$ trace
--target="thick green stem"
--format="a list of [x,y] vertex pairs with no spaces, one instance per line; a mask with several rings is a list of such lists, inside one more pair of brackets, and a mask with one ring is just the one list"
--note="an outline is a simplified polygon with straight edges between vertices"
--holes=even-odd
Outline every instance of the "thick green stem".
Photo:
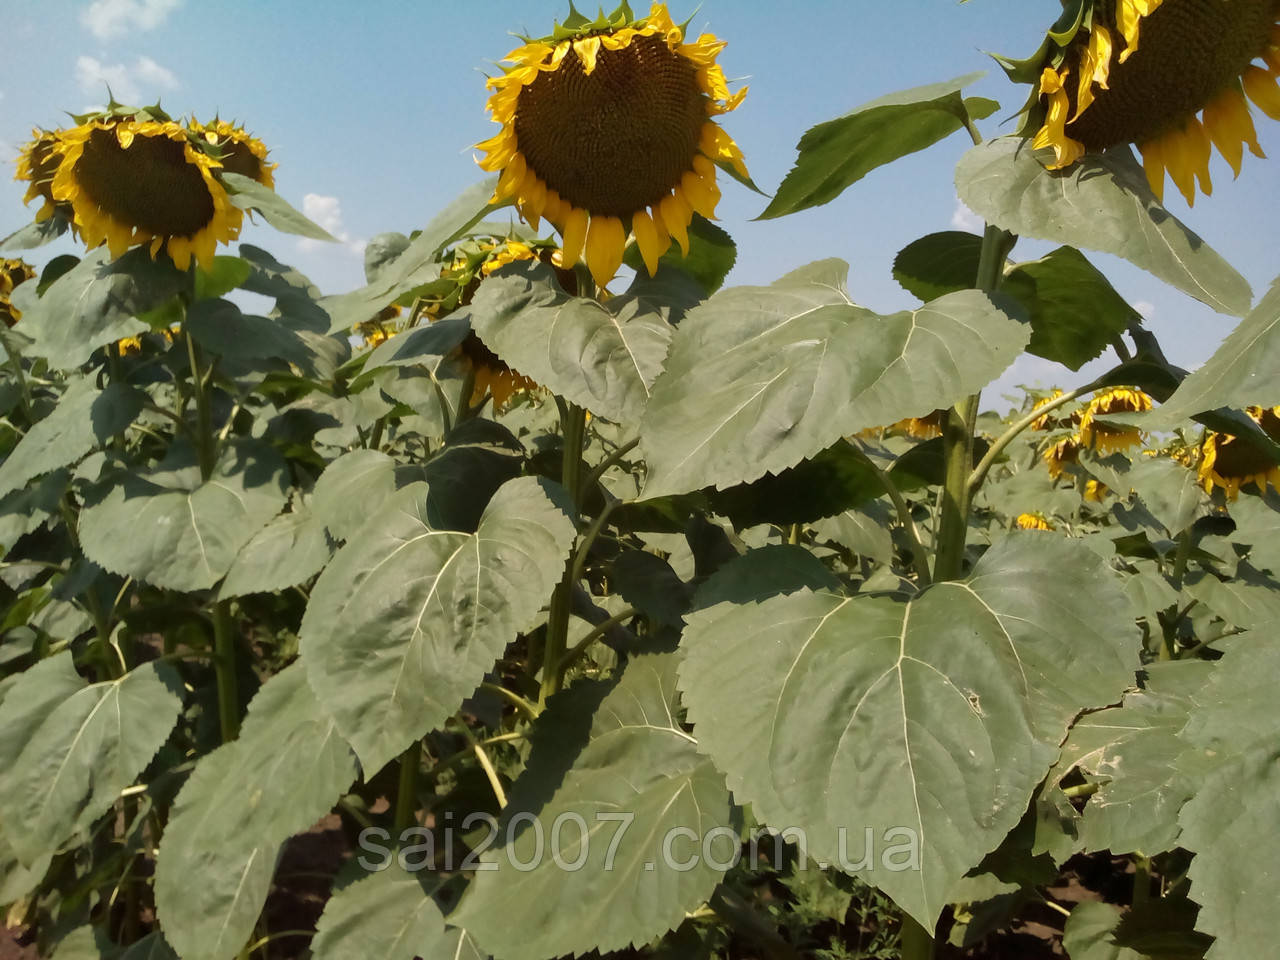
[[[944,424],[945,477],[940,499],[941,510],[936,541],[936,553],[933,579],[938,582],[957,579],[962,575],[971,497],[970,476],[973,471],[973,440],[981,395],[975,394],[966,398],[951,411]],[[985,229],[975,287],[987,293],[998,289],[1008,254],[1016,239],[1013,235],[988,223]]]
[[240,718],[238,690],[237,662],[238,658],[234,624],[230,612],[230,601],[216,601],[213,607],[214,640],[215,651],[214,662],[217,690],[220,730],[223,744],[234,740],[238,734]]
[[931,960],[934,956],[934,940],[928,931],[914,919],[908,916],[904,916],[901,934],[901,960]]
[[[564,574],[552,597],[542,653],[542,674],[539,705],[544,706],[548,698],[560,690],[563,683],[562,661],[565,657],[573,587],[581,571],[578,556],[579,550],[566,564]],[[556,401],[559,408],[563,438],[563,453],[561,481],[576,509],[579,505],[581,490],[582,445],[585,432],[586,411],[556,396]]]
[[911,508],[888,472],[882,469],[857,443],[852,443],[853,448],[860,456],[863,461],[874,473],[893,503],[900,523],[909,542],[912,553],[912,567],[916,574],[919,588],[924,588],[932,582],[926,552],[921,541],[912,515]]
[[421,758],[421,741],[416,741],[403,752],[399,760],[399,772],[397,796],[394,814],[394,823],[397,836],[414,823],[416,818],[418,777]]
[[213,457],[215,442],[211,419],[211,399],[209,395],[209,377],[202,369],[200,361],[200,351],[193,338],[184,328],[183,334],[186,342],[197,415],[196,438],[197,453],[202,479],[207,481],[213,473],[214,463]]

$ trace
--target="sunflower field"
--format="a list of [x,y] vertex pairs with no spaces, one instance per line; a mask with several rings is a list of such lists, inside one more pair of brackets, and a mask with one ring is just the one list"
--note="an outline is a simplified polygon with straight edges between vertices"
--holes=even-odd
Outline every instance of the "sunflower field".
[[[237,241],[248,216],[296,237],[333,239],[276,193],[270,150],[241,125],[119,103],[34,134],[15,170],[35,219],[0,243],[0,909],[31,957],[165,960],[637,957],[789,958],[1262,958],[1277,955],[1280,912],[1280,285],[1262,294],[1162,203],[1169,184],[1190,203],[1211,193],[1210,162],[1263,163],[1254,119],[1280,119],[1280,0],[1062,0],[1062,15],[1028,59],[997,58],[1022,106],[1014,129],[996,130],[996,102],[966,94],[976,75],[888,94],[800,135],[793,170],[767,194],[731,132],[747,93],[717,63],[726,41],[676,21],[665,5],[567,16],[546,35],[522,37],[486,85],[493,137],[475,145],[481,180],[419,231],[378,235],[364,251],[365,287],[330,296],[264,248]],[[986,226],[924,235],[896,253],[893,278],[920,303],[886,315],[859,305],[836,258],[729,287],[736,241],[714,221],[722,190],[758,191],[766,221],[831,203],[873,171],[954,136],[973,140],[954,172],[958,195]],[[1237,324],[1192,373],[1169,363],[1150,325],[1088,257],[1094,250],[1122,258]],[[1111,368],[1077,389],[1027,392],[1009,414],[992,413],[981,392],[1025,353],[1077,370],[1101,357]],[[78,247],[35,268],[20,256],[61,237]],[[1018,260],[1022,238],[1059,245],[1042,257]]]

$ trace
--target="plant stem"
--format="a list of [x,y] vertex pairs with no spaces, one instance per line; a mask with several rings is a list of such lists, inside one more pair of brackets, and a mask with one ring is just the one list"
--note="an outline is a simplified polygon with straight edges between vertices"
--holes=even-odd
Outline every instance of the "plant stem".
[[605,472],[617,463],[639,444],[640,439],[636,438],[619,447],[591,471],[581,485],[583,496],[593,489],[603,476]]
[[932,960],[934,953],[934,941],[929,932],[912,917],[904,915],[902,923],[901,936],[901,960]]
[[220,728],[223,744],[237,738],[239,727],[239,707],[237,665],[237,650],[229,601],[215,601],[213,608],[214,642],[215,652],[214,660]]
[[197,452],[202,478],[205,482],[212,476],[214,466],[213,455],[215,437],[212,430],[208,377],[201,369],[199,348],[189,333],[184,328],[183,333],[186,342],[197,413],[196,442]]
[[641,611],[633,607],[628,607],[598,624],[563,657],[559,666],[559,672],[563,675],[567,670],[590,645],[605,635],[614,627],[640,614]]
[[926,552],[920,539],[909,505],[887,471],[882,469],[858,443],[850,443],[852,447],[860,456],[864,462],[874,473],[893,503],[900,523],[909,542],[912,552],[912,566],[917,576],[918,584],[921,588],[928,586],[932,580]]
[[[945,481],[941,496],[941,516],[938,523],[934,577],[935,582],[958,579],[962,574],[971,497],[969,480],[973,467],[973,440],[980,399],[980,394],[973,394],[962,401],[949,414],[944,426]],[[989,293],[997,289],[1003,275],[1005,262],[1016,238],[998,227],[988,224],[985,229],[975,287]]]
[[399,760],[399,772],[397,796],[394,814],[394,824],[397,836],[401,835],[414,821],[417,808],[417,792],[418,776],[421,758],[421,741],[417,740],[404,751]]
[[506,700],[527,716],[531,720],[537,718],[539,710],[537,706],[518,694],[498,684],[484,682],[480,684],[480,689],[490,692]]

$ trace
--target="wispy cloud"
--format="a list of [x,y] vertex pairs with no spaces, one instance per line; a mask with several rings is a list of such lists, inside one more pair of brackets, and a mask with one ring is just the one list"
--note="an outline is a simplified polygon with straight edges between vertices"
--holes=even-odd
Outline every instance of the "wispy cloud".
[[94,57],[83,55],[76,59],[75,77],[82,91],[87,94],[101,94],[107,86],[116,99],[125,103],[136,105],[157,100],[162,92],[175,89],[181,84],[172,72],[149,57],[139,56],[132,65],[120,63],[106,64]]
[[985,226],[982,219],[965,205],[962,201],[957,200],[955,209],[950,221],[953,228],[970,232],[981,232]]
[[[345,249],[351,253],[358,255],[362,254],[366,244],[365,240],[352,237],[344,223],[340,200],[336,197],[309,193],[303,197],[302,213],[310,219],[322,227],[338,240]],[[303,238],[298,241],[299,249],[309,251],[331,248],[331,244],[321,241]]]
[[153,29],[162,24],[173,11],[181,5],[182,0],[93,0],[81,13],[80,18],[82,25],[101,40],[113,39],[132,30],[144,31]]

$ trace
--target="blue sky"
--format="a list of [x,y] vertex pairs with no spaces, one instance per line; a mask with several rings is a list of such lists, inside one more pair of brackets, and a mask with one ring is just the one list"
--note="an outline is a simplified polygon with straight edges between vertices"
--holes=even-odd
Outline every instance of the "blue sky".
[[[64,113],[104,102],[106,81],[122,102],[161,102],[172,113],[235,118],[271,147],[279,192],[343,239],[340,245],[321,245],[250,226],[241,236],[305,271],[326,292],[341,292],[362,284],[362,242],[382,231],[419,228],[466,186],[481,178],[469,146],[496,130],[483,112],[485,71],[515,44],[508,32],[545,33],[568,9],[560,0],[496,0],[474,5],[375,0],[361,6],[333,0],[216,0],[46,0],[6,9],[6,56],[0,60],[0,158],[7,166],[34,126],[67,123]],[[752,87],[741,109],[721,120],[743,149],[754,178],[765,191],[774,190],[794,161],[794,144],[808,127],[889,92],[985,69],[989,74],[969,91],[1001,101],[1003,109],[981,126],[988,135],[1019,108],[1027,90],[1010,84],[982,51],[1022,56],[1033,51],[1060,8],[1057,0],[917,0],[778,3],[764,0],[705,0],[691,24],[730,41],[720,60],[728,74]],[[889,274],[895,252],[921,234],[974,225],[956,199],[951,175],[969,140],[959,133],[931,149],[873,173],[830,205],[772,222],[752,222],[766,201],[727,182],[719,216],[740,247],[731,283],[765,283],[805,262],[834,255],[851,262],[849,288],[854,299],[882,312],[914,305]],[[1280,125],[1257,118],[1261,141],[1273,160],[1246,157],[1244,173],[1233,183],[1226,163],[1214,159],[1215,194],[1189,210],[1171,187],[1166,203],[1244,274],[1259,297],[1280,270],[1276,163],[1280,161]],[[1118,260],[1090,254],[1122,293],[1145,313],[1173,361],[1189,366],[1201,362],[1235,324]],[[991,405],[1014,383],[1075,384],[1081,376],[1034,358],[1024,358],[987,393]],[[29,221],[21,185],[0,177],[0,236]],[[1013,254],[1023,260],[1042,255],[1049,246],[1023,242]],[[34,253],[37,263],[74,247],[64,242]],[[676,2],[671,13],[681,20],[693,7]]]

